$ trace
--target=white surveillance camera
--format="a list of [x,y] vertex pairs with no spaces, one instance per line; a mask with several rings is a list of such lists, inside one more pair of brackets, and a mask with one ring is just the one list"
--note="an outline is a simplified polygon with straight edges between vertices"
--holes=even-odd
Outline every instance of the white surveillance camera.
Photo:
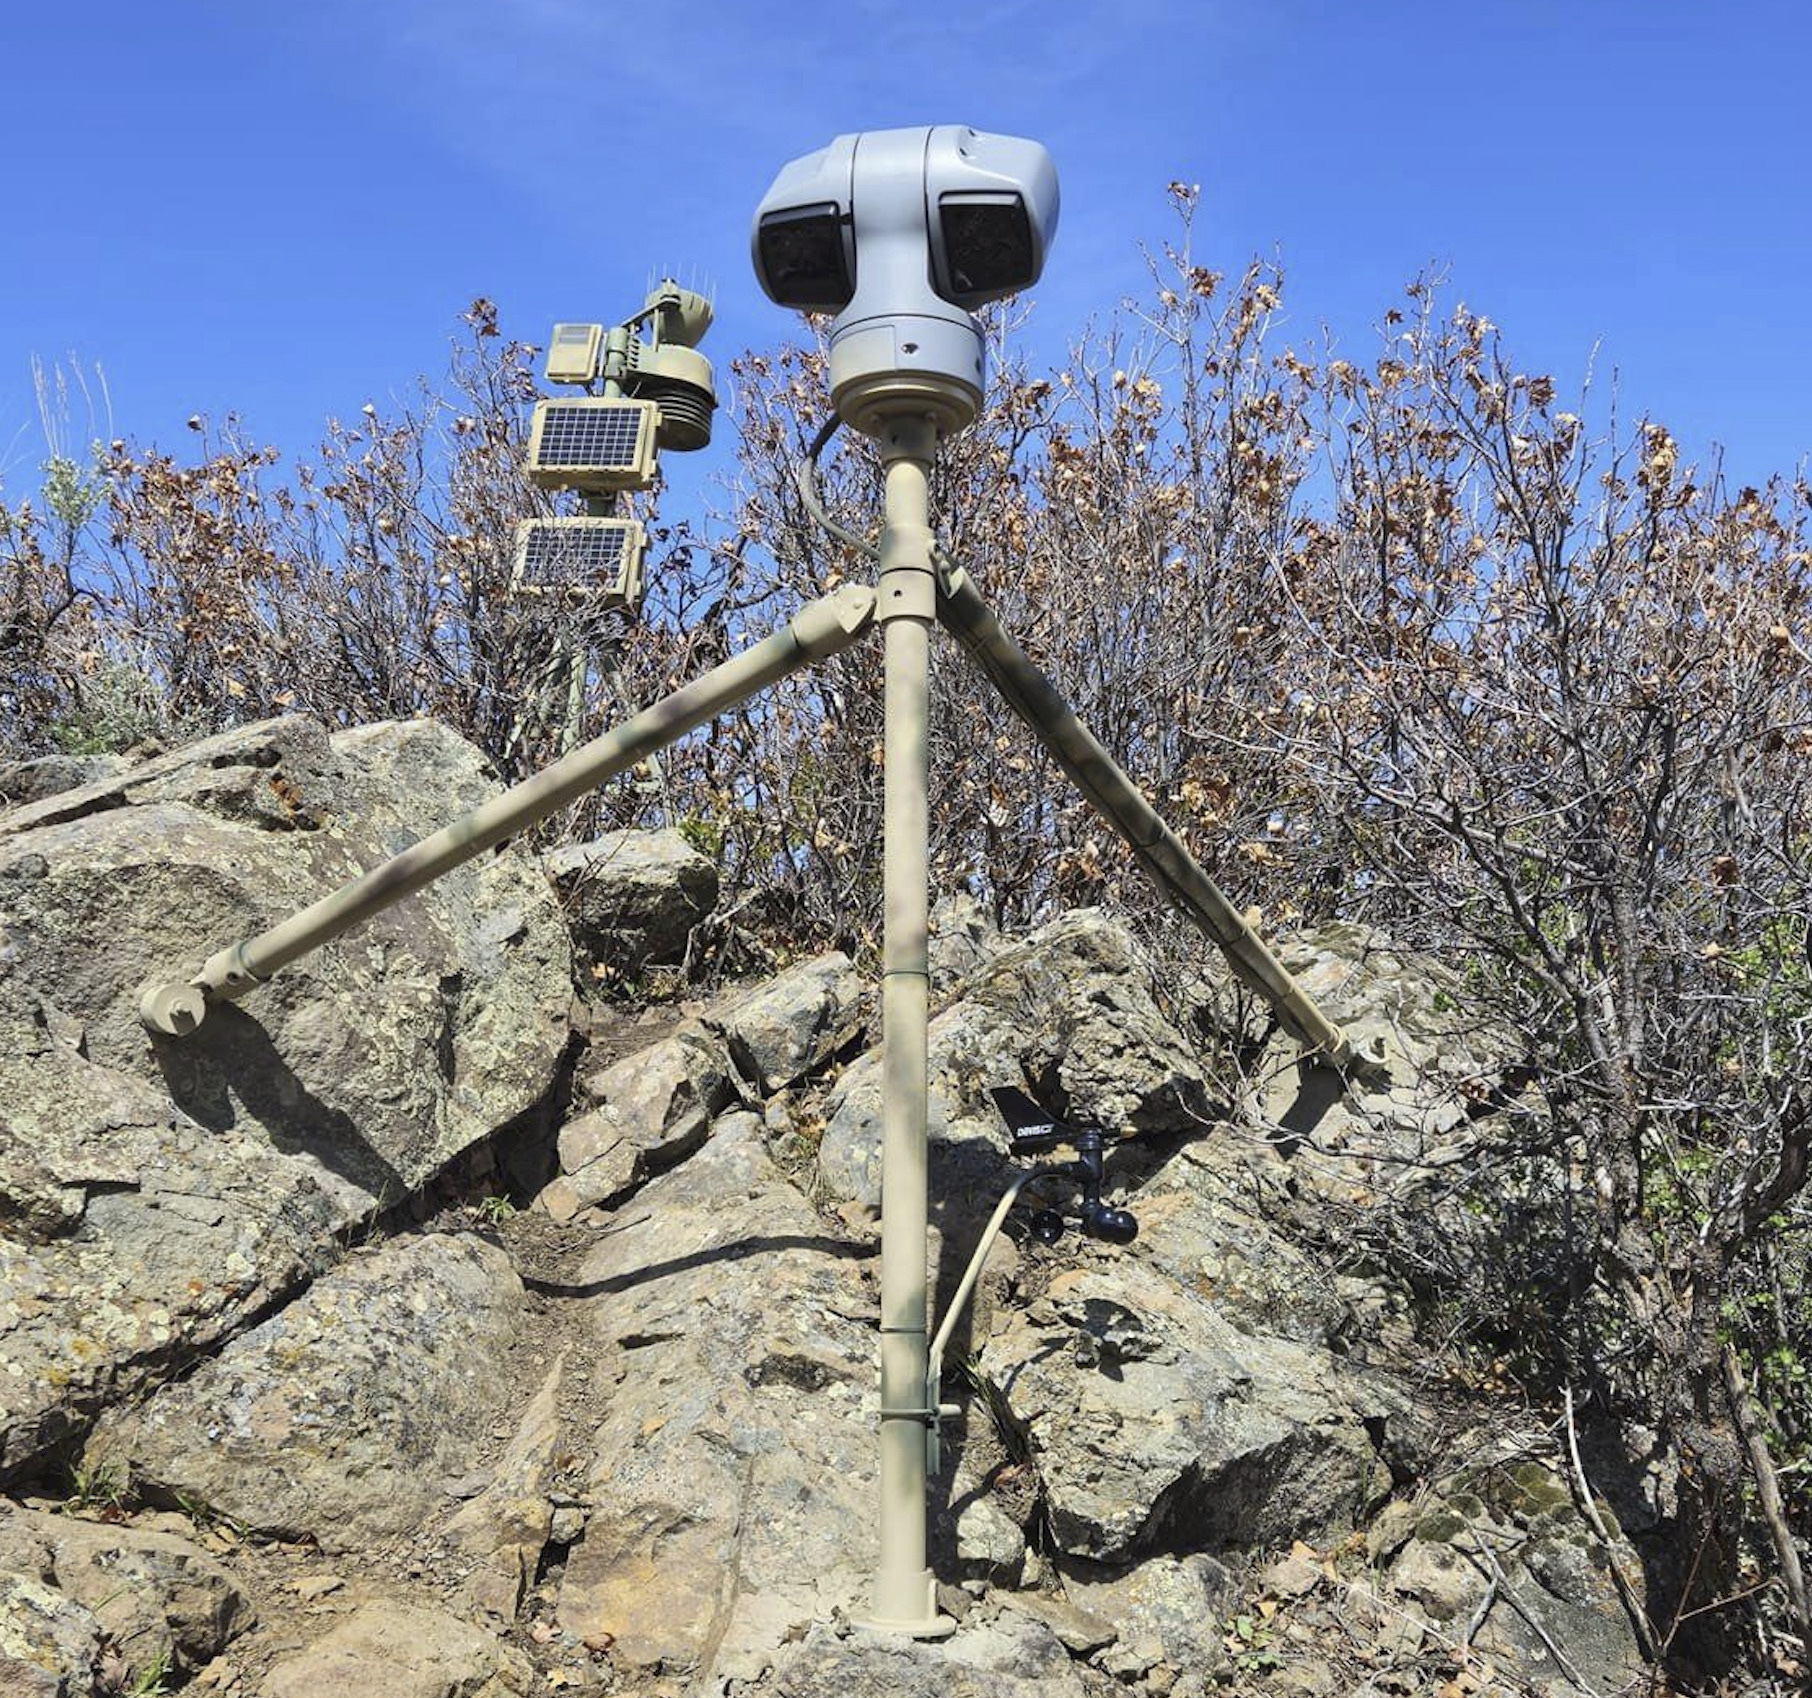
[[781,306],[836,313],[831,332],[832,400],[847,423],[872,434],[901,409],[931,412],[946,435],[967,426],[980,408],[985,372],[983,338],[972,311],[1035,283],[1057,226],[1059,195],[1054,163],[1039,143],[951,125],[849,134],[783,168],[758,209],[753,236],[755,268],[764,290]]

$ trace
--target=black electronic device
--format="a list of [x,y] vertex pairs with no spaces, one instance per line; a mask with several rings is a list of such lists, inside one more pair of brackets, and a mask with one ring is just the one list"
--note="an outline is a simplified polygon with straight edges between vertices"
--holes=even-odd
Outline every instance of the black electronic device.
[[1037,1155],[1068,1145],[1077,1152],[1073,1161],[1042,1165],[1033,1171],[1031,1182],[1066,1181],[1075,1185],[1081,1196],[1069,1212],[1048,1205],[1034,1212],[1027,1225],[1033,1239],[1048,1245],[1058,1242],[1068,1221],[1074,1220],[1086,1235],[1124,1246],[1137,1238],[1138,1224],[1132,1213],[1102,1200],[1107,1136],[1099,1127],[1073,1125],[1047,1110],[1020,1087],[1009,1085],[992,1088],[989,1094],[1009,1130],[1009,1152],[1015,1156]]

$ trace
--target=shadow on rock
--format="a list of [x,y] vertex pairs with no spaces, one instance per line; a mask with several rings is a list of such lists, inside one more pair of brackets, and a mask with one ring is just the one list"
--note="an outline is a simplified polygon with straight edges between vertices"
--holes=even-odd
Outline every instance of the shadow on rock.
[[524,1281],[526,1288],[547,1297],[579,1299],[615,1294],[715,1264],[742,1261],[759,1255],[777,1255],[793,1250],[813,1251],[847,1260],[868,1260],[876,1254],[871,1247],[823,1235],[756,1235],[587,1283],[562,1283],[530,1278]]
[[313,1094],[295,1074],[263,1025],[230,1003],[213,1008],[200,1032],[180,1040],[154,1037],[152,1049],[174,1103],[208,1131],[225,1132],[239,1125],[243,1113],[265,1127],[274,1146],[285,1154],[307,1154],[331,1172],[382,1202],[397,1201],[411,1189],[407,1181],[367,1140],[350,1117]]

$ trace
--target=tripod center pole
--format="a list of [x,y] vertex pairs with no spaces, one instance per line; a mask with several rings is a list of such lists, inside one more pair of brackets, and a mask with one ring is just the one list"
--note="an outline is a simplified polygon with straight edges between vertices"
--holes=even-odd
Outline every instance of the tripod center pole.
[[787,307],[834,313],[829,350],[830,397],[841,422],[876,440],[887,475],[877,616],[885,631],[884,1087],[882,1263],[881,1559],[868,1626],[923,1637],[941,1636],[955,1625],[936,1613],[934,1581],[927,1567],[927,1478],[937,1412],[927,1407],[927,967],[929,638],[938,596],[928,509],[929,477],[939,440],[969,427],[985,399],[986,347],[976,310],[1036,282],[1058,221],[1058,184],[1049,152],[1035,142],[945,124],[847,134],[784,167],[758,208],[752,236],[756,272],[770,298]]
[[937,608],[929,512],[929,476],[938,438],[933,418],[917,410],[891,418],[877,434],[885,469],[885,518],[881,545],[877,616],[883,626],[885,671],[883,1062],[884,1080],[881,1304],[880,1561],[868,1625],[925,1638],[947,1633],[954,1624],[937,1613],[934,1578],[927,1564],[927,1402],[928,1150],[927,1117],[929,640]]

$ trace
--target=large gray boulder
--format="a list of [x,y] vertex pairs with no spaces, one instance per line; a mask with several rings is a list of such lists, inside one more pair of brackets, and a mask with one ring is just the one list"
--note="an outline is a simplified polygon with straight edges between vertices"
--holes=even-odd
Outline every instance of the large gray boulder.
[[204,1665],[253,1622],[253,1610],[245,1589],[222,1564],[185,1537],[157,1530],[113,1525],[29,1510],[0,1500],[0,1570],[23,1574],[89,1612],[97,1631],[116,1648],[116,1661],[130,1680],[160,1669],[190,1674]]
[[627,830],[609,833],[586,843],[558,847],[543,856],[543,864],[560,895],[580,959],[581,979],[631,980],[647,965],[681,961],[692,930],[717,904],[718,868],[675,830]]
[[0,1473],[32,1465],[110,1399],[219,1341],[333,1260],[350,1229],[415,1192],[467,1150],[547,1097],[567,1042],[571,949],[536,864],[515,849],[485,856],[305,959],[181,1040],[151,1039],[136,1018],[141,986],[194,969],[206,955],[281,919],[496,793],[476,750],[426,721],[335,732],[299,716],[242,728],[7,813],[0,821],[0,1287]]
[[971,1698],[1085,1698],[1091,1689],[1055,1631],[1025,1613],[978,1614],[946,1641],[929,1643],[869,1634],[846,1636],[821,1628],[804,1636],[798,1646],[785,1652],[772,1671],[747,1690],[747,1698]]
[[439,1608],[389,1601],[367,1603],[308,1647],[279,1661],[264,1677],[257,1698],[324,1698],[330,1694],[356,1695],[360,1698],[525,1698],[537,1686],[529,1659],[520,1651]]
[[1517,1113],[1515,1087],[1506,1090],[1505,1075],[1526,1050],[1518,1033],[1480,1016],[1457,971],[1402,950],[1377,931],[1353,923],[1328,924],[1279,944],[1279,960],[1361,1051],[1378,1058],[1358,1091],[1338,1092],[1329,1077],[1306,1066],[1276,1065],[1262,1076],[1252,1105],[1281,1141],[1304,1156],[1296,1171],[1299,1182],[1336,1196],[1371,1177],[1395,1177],[1393,1169],[1450,1162],[1477,1142],[1471,1126],[1483,1112]]
[[132,762],[120,755],[72,755],[52,754],[25,760],[0,762],[0,809],[32,803],[114,776],[127,770]]
[[831,952],[795,964],[767,981],[719,1000],[705,1015],[706,1023],[723,1035],[741,1075],[757,1091],[766,1096],[788,1086],[822,1064],[855,1033],[865,984],[847,955]]
[[1644,1566],[1602,1498],[1595,1501],[1596,1526],[1581,1510],[1561,1457],[1545,1462],[1514,1445],[1496,1459],[1428,1486],[1413,1503],[1397,1504],[1396,1537],[1375,1543],[1386,1607],[1426,1625],[1432,1637],[1451,1634],[1457,1622],[1470,1626],[1474,1648],[1506,1668],[1520,1670],[1530,1688],[1551,1698],[1581,1691],[1632,1691],[1645,1676],[1645,1666],[1613,1570],[1621,1574],[1638,1608],[1646,1609]]
[[582,1110],[562,1126],[556,1142],[561,1171],[542,1191],[538,1203],[557,1220],[567,1221],[586,1206],[615,1203],[641,1183],[693,1153],[708,1136],[712,1118],[736,1098],[733,1067],[720,1039],[700,1023],[686,1022],[667,1036],[582,1078],[574,1098]]
[[1129,1570],[1102,1567],[1068,1558],[1062,1565],[1062,1585],[1067,1598],[1090,1615],[1114,1623],[1116,1638],[1100,1660],[1106,1669],[1128,1683],[1146,1676],[1158,1666],[1211,1672],[1225,1661],[1224,1636],[1228,1619],[1237,1612],[1243,1589],[1230,1568],[1200,1552],[1178,1555],[1156,1553]]
[[981,1367],[1028,1429],[1055,1540],[1066,1555],[1125,1566],[1157,1550],[1216,1553],[1281,1544],[1353,1523],[1390,1482],[1367,1428],[1402,1410],[1405,1399],[1386,1382],[1309,1346],[1236,1328],[1218,1309],[1134,1256],[1117,1254],[1057,1272],[1040,1300],[1002,1316],[981,1354]]
[[88,1470],[129,1475],[139,1489],[203,1506],[250,1530],[287,1538],[309,1537],[336,1551],[416,1526],[444,1505],[449,1483],[469,1471],[474,1439],[506,1405],[510,1390],[504,1363],[522,1314],[523,1287],[503,1251],[473,1236],[429,1235],[390,1242],[349,1259],[274,1317],[237,1339],[188,1378],[102,1417],[86,1448]]

